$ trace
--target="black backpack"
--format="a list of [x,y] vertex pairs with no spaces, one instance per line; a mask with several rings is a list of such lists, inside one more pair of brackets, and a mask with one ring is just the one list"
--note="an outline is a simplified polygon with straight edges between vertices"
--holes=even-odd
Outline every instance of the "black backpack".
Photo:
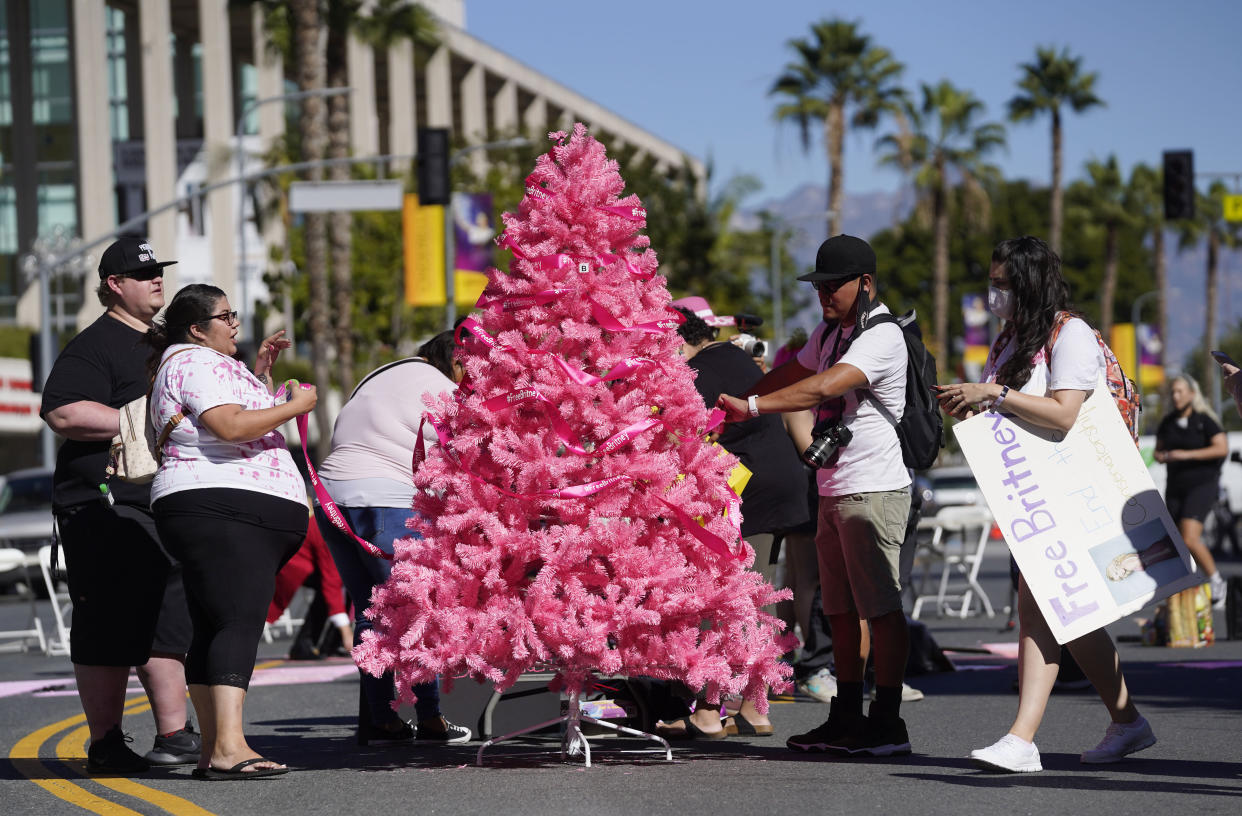
[[[905,465],[916,470],[925,470],[934,464],[944,443],[943,432],[943,419],[939,404],[932,392],[932,387],[937,384],[937,368],[935,358],[925,348],[917,325],[915,311],[911,310],[899,318],[889,314],[877,314],[869,318],[864,330],[883,323],[895,323],[901,328],[908,355],[905,406],[902,419],[894,423],[901,448]],[[865,393],[892,423],[893,417],[868,388]]]

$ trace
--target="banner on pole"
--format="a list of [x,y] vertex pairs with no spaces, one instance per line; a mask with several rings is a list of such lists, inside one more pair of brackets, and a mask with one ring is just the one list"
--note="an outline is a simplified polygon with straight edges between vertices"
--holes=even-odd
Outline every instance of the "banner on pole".
[[404,197],[402,217],[405,270],[405,304],[413,306],[444,306],[446,302],[444,266],[445,242],[444,215],[445,208],[441,206],[421,206],[416,195],[408,194]]
[[954,432],[1020,570],[1058,642],[1063,644],[1184,589],[1202,583],[1191,558],[1103,381],[1085,402],[1072,429],[1064,436],[1008,415],[987,412],[955,425]]
[[490,193],[454,193],[452,197],[452,207],[455,235],[455,298],[458,304],[467,307],[474,306],[487,284],[486,270],[492,265],[495,233],[492,211],[492,197]]

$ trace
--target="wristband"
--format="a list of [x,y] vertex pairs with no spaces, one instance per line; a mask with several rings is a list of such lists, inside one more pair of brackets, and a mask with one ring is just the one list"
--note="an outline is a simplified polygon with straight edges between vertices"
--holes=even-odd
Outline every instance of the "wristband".
[[757,404],[758,395],[750,395],[747,400],[748,412],[751,417],[757,417],[761,415]]
[[1009,386],[1003,384],[1001,394],[994,400],[991,406],[991,411],[997,411],[999,409],[1006,398],[1010,390]]

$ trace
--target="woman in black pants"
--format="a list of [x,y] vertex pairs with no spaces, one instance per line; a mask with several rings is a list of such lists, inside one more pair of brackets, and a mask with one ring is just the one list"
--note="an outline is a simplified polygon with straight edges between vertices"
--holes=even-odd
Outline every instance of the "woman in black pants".
[[187,684],[202,728],[203,748],[196,778],[241,779],[285,773],[289,768],[263,757],[249,747],[243,732],[242,710],[277,571],[297,551],[309,525],[303,484],[278,426],[313,409],[317,399],[313,386],[296,387],[288,400],[274,396],[269,371],[279,352],[289,344],[280,331],[262,342],[253,371],[235,360],[238,319],[221,289],[197,283],[178,291],[161,322],[149,331],[155,370],[150,405],[151,422],[158,431],[172,426],[152,489],[152,507],[163,542],[183,565],[186,589],[195,631],[186,664]]

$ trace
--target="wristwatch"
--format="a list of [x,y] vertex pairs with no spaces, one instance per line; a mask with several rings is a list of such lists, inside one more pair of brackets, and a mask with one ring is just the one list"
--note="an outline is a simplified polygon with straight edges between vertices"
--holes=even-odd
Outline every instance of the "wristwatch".
[[757,404],[758,395],[750,395],[747,400],[748,412],[751,417],[757,417],[761,415]]
[[1010,390],[1009,385],[1002,385],[1002,389],[1001,393],[993,402],[991,406],[991,411],[998,411],[1006,398]]

